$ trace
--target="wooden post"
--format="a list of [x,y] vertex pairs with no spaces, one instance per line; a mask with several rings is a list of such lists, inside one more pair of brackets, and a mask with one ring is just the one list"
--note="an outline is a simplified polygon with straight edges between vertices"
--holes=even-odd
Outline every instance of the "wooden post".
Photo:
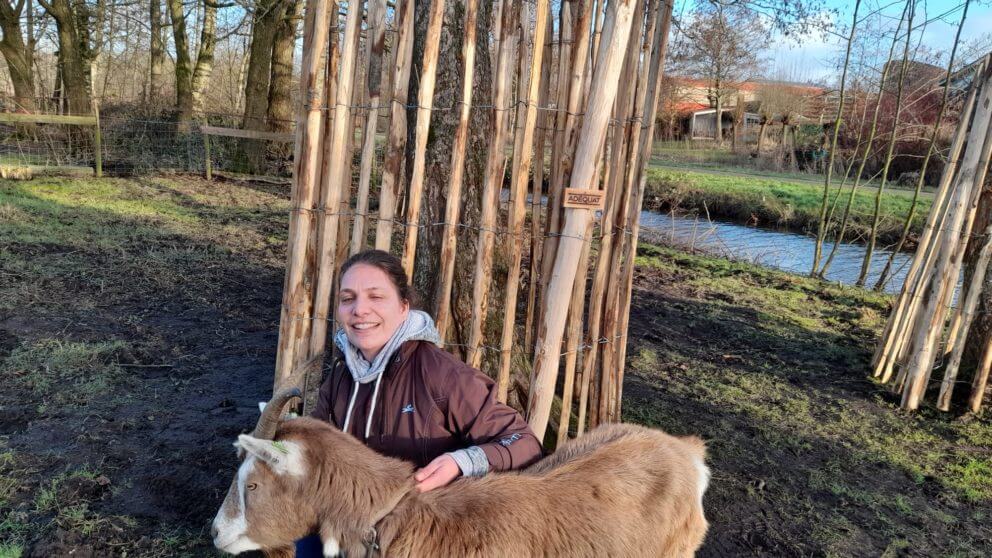
[[966,219],[972,214],[978,198],[975,194],[981,190],[981,184],[975,184],[975,178],[979,171],[979,160],[989,158],[982,155],[992,138],[985,138],[992,130],[989,124],[992,113],[992,73],[988,72],[982,77],[983,85],[978,106],[969,136],[968,148],[965,153],[957,179],[956,195],[951,207],[950,222],[944,224],[951,233],[943,235],[936,262],[934,279],[927,291],[926,303],[922,308],[915,326],[910,361],[907,367],[906,386],[903,392],[902,407],[908,410],[915,410],[918,406],[926,387],[926,381],[932,368],[935,345],[942,331],[946,309],[941,303],[943,298],[941,291],[942,284],[956,279],[958,268],[953,260],[955,247],[960,240],[956,231],[963,231]]
[[353,141],[349,105],[352,98],[356,52],[355,44],[362,17],[360,2],[350,5],[346,16],[342,51],[333,122],[329,139],[331,147],[320,207],[324,210],[318,221],[317,242],[317,273],[313,304],[313,321],[310,340],[310,355],[317,355],[323,352],[325,347],[328,324],[333,318],[328,312],[330,305],[335,273],[339,215],[342,193],[349,191],[350,173],[345,173],[352,163],[347,156]]
[[978,370],[976,372],[972,385],[972,391],[969,398],[969,407],[972,412],[976,413],[980,410],[986,389],[990,370],[992,367],[992,336],[985,343],[982,356]]
[[[533,346],[533,335],[537,297],[537,292],[540,286],[540,271],[542,267],[543,230],[541,212],[544,178],[544,158],[549,113],[548,106],[551,69],[553,65],[553,53],[551,41],[546,39],[543,47],[544,51],[538,102],[540,110],[537,117],[535,142],[533,159],[537,162],[533,166],[533,180],[531,192],[531,243],[528,296],[525,326],[524,343],[525,348],[529,352]],[[549,2],[546,19],[550,22],[551,7]]]
[[623,181],[622,188],[626,204],[624,230],[626,234],[614,236],[614,252],[623,251],[623,265],[618,267],[620,280],[617,284],[618,294],[615,313],[616,325],[611,332],[613,359],[609,371],[615,375],[610,394],[608,418],[613,421],[620,421],[629,312],[643,192],[646,164],[650,157],[652,144],[653,124],[656,112],[657,91],[660,86],[658,79],[667,46],[667,38],[670,22],[670,13],[666,11],[667,19],[663,16],[661,26],[657,25],[657,2],[652,2],[641,50],[641,66],[637,79],[638,87],[631,115],[631,124],[627,145],[626,174],[617,174]]
[[309,331],[309,304],[312,299],[310,286],[304,283],[318,174],[320,168],[322,108],[321,93],[317,88],[329,29],[331,9],[328,0],[308,0],[304,26],[304,41],[300,91],[302,99],[296,132],[293,181],[287,255],[287,268],[282,300],[274,388],[289,387],[287,383],[296,365],[306,362],[307,354],[299,354],[297,339],[306,338]]
[[[519,13],[517,25],[519,32],[516,42],[515,56],[518,66],[516,74],[517,91],[513,102],[514,110],[512,161],[510,185],[510,195],[512,196],[513,186],[516,182],[520,167],[520,160],[519,155],[523,148],[523,140],[530,76],[528,65],[531,60],[531,53],[533,37],[533,30],[529,27],[531,2],[519,2]],[[511,211],[513,206],[511,201],[508,207]]]
[[397,203],[402,187],[399,178],[403,161],[407,129],[406,106],[408,99],[408,88],[411,68],[414,27],[414,0],[402,0],[402,5],[398,4],[395,11],[398,34],[395,45],[396,49],[392,99],[390,129],[381,184],[379,213],[376,231],[375,248],[387,251],[391,249],[392,232]]
[[[636,120],[634,116],[637,92],[644,92],[644,86],[637,88],[637,76],[643,76],[638,70],[641,49],[628,48],[627,55],[621,76],[615,111],[616,120],[611,151],[610,170],[607,176],[608,188],[619,196],[615,224],[626,227],[631,203],[631,189],[626,180],[627,161],[634,159],[632,138]],[[619,376],[617,363],[620,314],[620,299],[622,284],[623,247],[627,239],[624,234],[612,234],[606,238],[612,245],[610,250],[612,255],[610,266],[614,273],[608,274],[603,321],[603,331],[606,341],[601,347],[600,382],[597,401],[598,407],[593,424],[612,420],[615,401],[613,397]],[[631,44],[640,44],[641,36],[640,32],[643,3],[639,2],[634,19],[638,24],[631,38]],[[654,37],[648,36],[648,42]]]
[[205,179],[209,181],[212,180],[212,170],[211,153],[209,135],[201,133],[203,139],[205,158]]
[[[539,331],[527,414],[529,423],[539,439],[543,439],[549,418],[560,357],[560,351],[568,305],[577,270],[577,263],[584,243],[582,236],[592,216],[590,209],[568,208],[565,213],[565,221],[545,301],[546,309]],[[605,135],[611,106],[616,98],[618,80],[631,28],[634,0],[618,0],[610,3],[604,26],[600,55],[595,68],[594,81],[591,91],[575,157],[576,165],[571,178],[572,188],[589,189],[592,184],[602,142]]]
[[102,177],[102,142],[101,125],[99,109],[99,102],[95,100],[92,103],[92,108],[96,122],[94,128],[94,144],[95,166],[95,175],[98,179]]
[[451,169],[446,205],[444,230],[440,261],[441,268],[440,275],[441,279],[437,297],[437,327],[441,341],[445,340],[451,317],[450,302],[454,274],[457,243],[457,231],[456,226],[460,213],[465,158],[471,110],[476,49],[476,32],[478,9],[478,0],[466,0],[465,11],[465,34],[462,51],[464,61],[463,72],[461,112],[452,150]]
[[510,195],[509,231],[512,236],[509,243],[510,257],[510,266],[507,276],[506,302],[504,306],[504,314],[501,347],[500,365],[497,382],[497,398],[505,403],[509,384],[512,341],[515,330],[517,297],[523,250],[522,244],[523,230],[525,220],[527,184],[533,159],[534,130],[536,121],[540,82],[543,66],[544,43],[548,19],[548,0],[537,0],[533,54],[530,67],[530,73],[520,150],[514,154],[514,159],[520,161]]
[[508,6],[503,12],[502,33],[497,68],[496,90],[494,96],[492,141],[488,152],[482,199],[482,208],[478,238],[473,293],[474,308],[470,326],[470,334],[467,351],[467,362],[472,366],[478,368],[481,362],[481,349],[483,334],[483,324],[486,316],[492,264],[492,255],[499,196],[505,170],[506,154],[505,149],[508,114],[507,92],[511,75],[512,63],[510,56],[512,45],[509,39],[513,29],[516,12]]
[[406,236],[402,259],[403,266],[408,276],[412,277],[419,227],[420,208],[423,190],[426,149],[433,104],[433,96],[436,78],[441,29],[445,4],[445,0],[432,0],[431,10],[429,18],[418,97],[414,155],[407,207],[406,224]]
[[553,117],[554,127],[551,140],[550,181],[545,221],[546,236],[544,240],[541,278],[540,305],[538,315],[538,323],[543,322],[543,315],[547,308],[545,301],[549,282],[559,240],[557,236],[560,231],[562,211],[561,205],[562,185],[561,162],[563,158],[562,152],[564,148],[564,132],[569,97],[568,88],[571,82],[569,78],[571,44],[573,36],[571,25],[571,2],[562,1],[560,5],[558,43],[558,72],[556,84],[556,111]]
[[351,255],[357,253],[365,247],[367,239],[367,226],[371,176],[375,158],[375,147],[382,80],[383,53],[385,48],[385,28],[386,0],[371,0],[368,11],[367,44],[368,67],[367,72],[369,111],[366,119],[361,157],[359,182],[350,248]]
[[960,154],[967,134],[968,123],[973,110],[978,88],[978,77],[980,73],[976,72],[968,98],[962,108],[961,119],[952,142],[949,155],[936,192],[916,251],[876,352],[873,358],[875,366],[873,375],[880,378],[883,383],[888,382],[902,346],[902,341],[906,336],[906,328],[912,321],[912,316],[916,313],[908,310],[918,306],[917,292],[923,288],[921,278],[927,275],[934,249],[941,232],[939,228],[945,214],[950,196],[950,190],[960,158]]
[[565,367],[561,400],[561,410],[559,420],[557,436],[557,446],[559,447],[567,441],[574,393],[579,346],[582,336],[582,320],[584,312],[585,293],[588,273],[588,262],[594,226],[594,221],[590,220],[582,239],[584,243],[579,256],[578,271],[572,289],[572,293],[566,327],[565,356]]
[[[979,296],[983,289],[986,273],[992,253],[992,224],[985,229],[982,236],[983,242],[972,276],[973,280],[970,285],[966,285],[966,293],[963,304],[959,302],[960,314],[960,326],[956,336],[949,337],[948,342],[952,348],[940,390],[937,406],[939,410],[945,411],[949,410],[955,382],[965,346],[966,341],[979,301]],[[961,247],[963,252],[964,241]]]

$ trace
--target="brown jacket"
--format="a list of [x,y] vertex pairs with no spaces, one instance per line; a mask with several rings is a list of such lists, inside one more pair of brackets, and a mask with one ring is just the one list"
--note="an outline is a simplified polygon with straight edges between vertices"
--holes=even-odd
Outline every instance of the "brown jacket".
[[[510,407],[497,401],[494,381],[431,343],[424,341],[409,341],[400,346],[385,369],[374,410],[369,437],[364,444],[380,453],[409,461],[421,468],[441,454],[471,446],[479,446],[488,458],[490,470],[499,471],[522,468],[538,460],[542,454],[540,443],[520,414]],[[355,381],[341,358],[321,386],[317,404],[311,415],[342,428]],[[363,439],[375,381],[359,386],[348,432],[359,440]]]

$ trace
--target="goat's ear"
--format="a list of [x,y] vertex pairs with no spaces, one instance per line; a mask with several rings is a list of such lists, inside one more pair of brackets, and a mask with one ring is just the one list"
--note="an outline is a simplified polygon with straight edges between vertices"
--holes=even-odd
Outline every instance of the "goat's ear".
[[238,438],[236,446],[266,463],[276,474],[302,475],[304,471],[304,463],[302,447],[298,443],[290,441],[276,441],[259,439],[243,433]]

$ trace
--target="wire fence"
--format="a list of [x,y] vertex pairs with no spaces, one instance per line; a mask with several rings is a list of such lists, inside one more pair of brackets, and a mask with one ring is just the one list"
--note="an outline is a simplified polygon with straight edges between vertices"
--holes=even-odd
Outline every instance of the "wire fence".
[[[182,123],[176,111],[170,109],[156,110],[138,105],[113,105],[100,108],[99,124],[104,173],[111,176],[137,175],[160,171],[203,173],[206,169],[208,150],[211,164],[215,170],[287,179],[291,178],[293,143],[289,142],[212,135],[206,140],[201,126],[207,125],[220,128],[241,129],[242,115],[209,113],[196,122]],[[0,123],[0,164],[46,168],[93,168],[95,164],[94,130],[60,123]],[[35,114],[49,116],[69,116],[59,105],[42,99]],[[262,130],[281,129],[292,130],[292,123],[263,121],[258,127]],[[0,98],[0,107],[8,105]]]

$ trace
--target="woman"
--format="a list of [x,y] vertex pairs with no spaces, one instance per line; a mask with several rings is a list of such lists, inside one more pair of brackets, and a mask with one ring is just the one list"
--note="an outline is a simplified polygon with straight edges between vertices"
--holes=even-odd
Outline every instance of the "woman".
[[[419,467],[414,476],[421,493],[447,485],[459,476],[482,476],[488,472],[522,468],[538,460],[542,454],[540,443],[518,412],[496,400],[494,381],[437,346],[439,338],[430,315],[410,308],[413,294],[399,258],[380,250],[370,250],[353,255],[342,266],[336,318],[340,328],[333,339],[342,355],[320,388],[318,402],[310,416],[330,422],[380,453],[415,463]],[[297,556],[309,555],[298,545]]]

